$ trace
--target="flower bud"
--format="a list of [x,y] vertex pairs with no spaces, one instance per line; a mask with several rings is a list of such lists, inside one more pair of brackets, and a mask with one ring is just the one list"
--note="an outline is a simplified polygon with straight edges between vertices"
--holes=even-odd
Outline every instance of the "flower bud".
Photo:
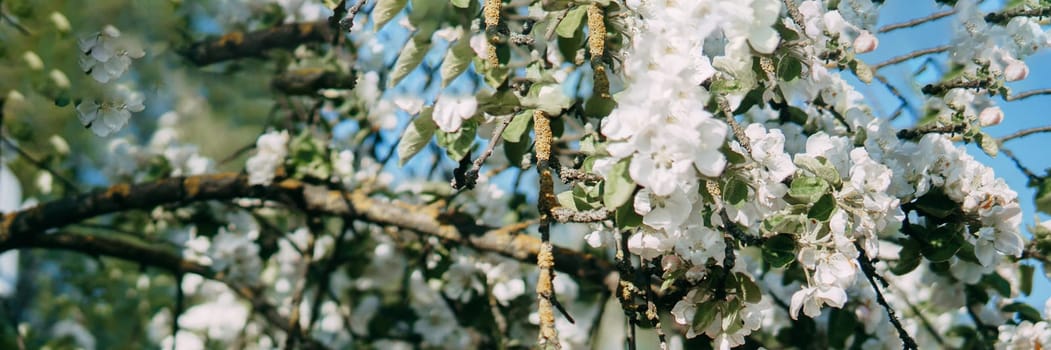
[[1023,61],[1019,60],[1012,59],[1008,59],[1008,64],[1004,71],[1006,81],[1016,81],[1024,79],[1028,76],[1029,70],[1027,66]]
[[676,255],[671,254],[665,255],[662,259],[661,264],[663,271],[670,271],[677,270],[681,265],[681,261]]
[[978,118],[979,122],[982,127],[992,126],[1001,123],[1004,115],[1000,107],[988,107],[981,111]]
[[44,65],[42,60],[35,52],[31,51],[26,51],[23,56],[23,58],[26,62],[30,69],[35,70],[40,70],[44,68]]
[[56,30],[61,33],[66,33],[70,31],[71,27],[70,23],[66,17],[62,13],[58,12],[52,12],[49,17]]
[[860,54],[870,52],[874,50],[878,47],[879,42],[877,38],[868,31],[862,31],[858,37],[854,41],[853,45],[856,53]]

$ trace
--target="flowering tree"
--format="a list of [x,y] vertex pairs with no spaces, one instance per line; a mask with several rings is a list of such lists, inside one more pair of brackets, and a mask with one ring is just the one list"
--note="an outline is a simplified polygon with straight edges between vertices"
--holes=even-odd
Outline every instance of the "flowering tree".
[[[892,348],[1030,349],[1051,346],[1050,310],[1032,296],[1036,268],[1051,262],[1051,220],[1023,230],[1023,207],[1051,215],[1051,173],[1033,172],[1003,142],[1051,130],[1045,126],[996,138],[985,131],[1005,119],[1004,104],[1051,93],[1049,89],[1015,93],[1006,85],[1028,77],[1026,58],[1051,44],[1043,28],[1051,9],[1049,1],[935,1],[936,12],[879,28],[882,1],[858,0],[342,0],[92,2],[0,0],[0,253],[0,348],[528,348]],[[873,65],[860,57],[880,51],[879,37],[936,21],[950,22],[954,32],[937,47],[915,50]],[[1036,194],[1023,199],[976,156],[1011,158]],[[884,68],[918,60],[935,69],[903,86],[886,77]],[[891,104],[861,94],[858,86],[882,89],[896,97]]]

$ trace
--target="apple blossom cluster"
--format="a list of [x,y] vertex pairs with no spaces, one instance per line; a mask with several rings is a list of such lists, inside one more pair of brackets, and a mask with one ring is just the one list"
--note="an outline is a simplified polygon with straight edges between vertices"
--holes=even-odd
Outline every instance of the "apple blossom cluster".
[[[819,52],[829,47],[852,47],[855,53],[866,53],[875,50],[879,44],[878,40],[868,29],[875,25],[877,10],[872,2],[868,0],[841,1],[837,9],[826,11],[824,1],[807,0],[800,3],[798,8],[804,19],[805,30],[802,32],[815,43],[807,47]],[[786,22],[791,21],[787,17]]]
[[145,109],[143,102],[144,98],[142,94],[132,90],[124,85],[118,85],[107,100],[99,102],[92,100],[87,100],[77,105],[78,118],[84,126],[89,128],[98,136],[107,136],[119,130],[128,123],[132,112],[139,112]]
[[979,10],[977,0],[957,1],[957,22],[955,36],[952,41],[949,56],[953,63],[964,66],[967,73],[976,74],[979,67],[985,66],[997,76],[1003,76],[1006,81],[1024,80],[1028,75],[1029,69],[1022,59],[1051,44],[1051,38],[1045,32],[1037,20],[1026,16],[1013,17],[1004,25],[987,22],[983,13]]
[[[133,58],[142,58],[146,52],[121,38],[121,32],[112,25],[107,25],[102,31],[83,37],[78,42],[81,54],[79,62],[83,71],[97,81],[104,84],[118,79],[129,69]],[[141,93],[131,90],[127,84],[119,84],[100,101],[91,97],[77,104],[76,110],[81,123],[92,130],[96,135],[104,137],[119,131],[129,120],[132,112],[141,112],[145,107],[143,103],[144,97]],[[69,85],[68,80],[65,85]]]
[[80,58],[80,66],[84,72],[100,83],[106,83],[112,80],[116,80],[126,72],[130,65],[133,58],[137,59],[144,56],[145,52],[141,49],[120,41],[121,32],[112,25],[107,25],[101,32],[95,33],[80,39],[79,44],[80,49],[83,54]]
[[[777,49],[781,37],[771,28],[781,14],[780,1],[742,1],[702,1],[672,6],[660,0],[629,4],[640,16],[629,30],[631,41],[624,60],[625,89],[614,96],[618,105],[602,123],[608,157],[597,159],[592,169],[608,179],[625,162],[630,179],[642,187],[629,205],[642,217],[642,225],[628,237],[628,250],[646,260],[660,259],[665,276],[683,275],[689,283],[705,287],[714,266],[725,265],[728,233],[719,228],[733,226],[745,235],[771,241],[788,239],[806,279],[791,295],[788,313],[794,320],[800,313],[816,318],[825,306],[843,308],[856,285],[865,288],[858,260],[863,251],[869,260],[879,256],[881,239],[900,237],[915,225],[925,225],[926,218],[902,209],[925,206],[924,198],[943,193],[971,223],[957,233],[974,249],[975,263],[951,256],[953,264],[971,269],[952,269],[953,277],[971,285],[994,268],[997,256],[1021,256],[1022,244],[1018,196],[987,168],[941,134],[929,134],[916,141],[900,139],[887,121],[874,118],[862,98],[842,77],[823,66],[820,51],[803,55],[803,77],[768,88],[763,98],[783,99],[806,114],[806,124],[820,127],[816,132],[780,120],[761,103],[744,115],[752,121],[725,149],[729,127],[707,111],[706,101],[726,99],[719,111],[736,109],[752,86],[763,86],[763,77],[753,72],[753,52],[764,55]],[[802,28],[784,17],[786,27],[799,28],[812,48],[851,47],[856,54],[874,50],[879,43],[868,30],[875,24],[875,7],[870,1],[842,1],[837,9],[828,10],[821,1],[805,1],[797,7],[804,20]],[[675,305],[675,322],[687,326],[688,338],[704,332],[722,349],[740,345],[745,335],[758,328],[764,318],[758,309],[767,299],[721,303],[698,287]],[[1002,110],[966,91],[957,88],[945,96],[943,109],[982,125],[994,125],[1002,119]],[[720,311],[709,324],[693,322],[694,314],[714,307]],[[748,272],[735,263],[730,269],[742,285],[753,282]],[[712,201],[705,187],[716,181],[722,185],[722,201]],[[592,247],[604,244],[599,232],[587,238]],[[717,213],[725,208],[728,223]],[[700,86],[711,81],[711,91]]]
[[248,159],[245,166],[249,176],[249,183],[253,185],[267,185],[271,183],[275,177],[277,169],[283,166],[288,152],[289,133],[285,130],[279,132],[271,131],[260,135],[256,142],[257,153]]

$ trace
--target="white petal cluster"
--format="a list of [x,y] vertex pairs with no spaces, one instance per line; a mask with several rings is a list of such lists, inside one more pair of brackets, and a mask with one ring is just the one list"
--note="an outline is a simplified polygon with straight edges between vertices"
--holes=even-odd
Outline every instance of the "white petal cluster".
[[134,47],[119,40],[121,34],[119,30],[108,24],[101,32],[91,34],[79,40],[79,47],[83,54],[80,58],[80,65],[83,71],[97,81],[103,83],[118,79],[129,67],[133,58],[141,58],[146,53],[140,48]]
[[262,261],[259,255],[259,245],[255,242],[259,235],[260,230],[258,225],[250,215],[244,212],[237,212],[227,216],[229,224],[219,229],[219,233],[212,237],[208,252],[212,262],[212,267],[217,271],[223,271],[233,280],[248,282],[253,282],[257,281],[262,270]]
[[969,232],[965,237],[967,241],[975,245],[975,253],[982,265],[988,267],[993,264],[996,253],[1017,257],[1022,255],[1023,241],[1020,230],[1022,215],[1016,192],[1009,188],[1003,178],[996,178],[991,168],[979,162],[967,153],[965,149],[956,147],[943,135],[930,134],[923,137],[919,143],[919,152],[926,157],[916,162],[930,162],[924,167],[912,169],[912,175],[919,184],[916,196],[923,194],[919,189],[931,187],[941,187],[952,200],[961,204],[961,208],[965,214],[977,216],[983,226],[975,232]]
[[1024,16],[1013,17],[1006,25],[991,24],[986,22],[984,13],[979,10],[977,1],[965,0],[956,2],[957,16],[957,23],[952,27],[956,29],[951,45],[949,57],[955,63],[964,66],[965,71],[972,74],[978,69],[979,65],[988,65],[994,74],[999,73],[1004,75],[1007,81],[1023,80],[1028,74],[1028,68],[1022,59],[1051,44],[1051,39],[1035,18]]
[[474,116],[478,106],[477,101],[474,96],[464,96],[442,95],[435,103],[434,109],[432,117],[440,130],[451,133],[459,131],[464,121]]
[[275,171],[283,164],[288,151],[287,146],[289,139],[288,131],[282,130],[281,132],[273,131],[264,134],[259,137],[256,144],[257,153],[246,161],[246,170],[249,175],[249,183],[253,185],[267,185],[271,183],[275,176]]
[[1000,350],[1042,349],[1051,346],[1051,328],[1046,321],[1041,321],[1034,324],[1027,320],[1017,325],[1012,325],[1008,324],[999,326],[999,334],[995,348]]
[[833,40],[839,47],[852,47],[856,53],[865,53],[875,50],[878,45],[878,39],[867,29],[875,24],[875,16],[878,12],[872,2],[867,0],[856,0],[840,2],[839,9],[827,10],[823,1],[808,0],[801,3],[798,8],[805,20],[805,34],[811,39],[815,40],[814,48],[826,48]]
[[77,105],[78,118],[84,126],[89,128],[98,136],[107,136],[121,129],[128,123],[132,112],[141,112],[145,107],[143,103],[145,97],[140,93],[132,90],[124,85],[118,85],[106,101],[99,102],[94,100],[86,100]]

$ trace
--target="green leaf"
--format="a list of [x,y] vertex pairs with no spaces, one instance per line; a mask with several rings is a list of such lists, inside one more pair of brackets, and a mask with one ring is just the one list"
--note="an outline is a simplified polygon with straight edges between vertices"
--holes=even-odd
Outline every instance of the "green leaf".
[[732,205],[736,205],[747,200],[749,188],[747,184],[741,180],[735,177],[731,177],[723,190],[723,199]]
[[520,103],[516,94],[509,89],[502,89],[491,92],[481,92],[477,98],[478,106],[478,111],[494,115],[505,115],[513,113]]
[[500,87],[510,74],[510,69],[505,65],[491,65],[487,60],[477,56],[474,61],[476,71],[483,76],[487,85],[494,88]]
[[575,191],[565,191],[558,194],[556,198],[560,206],[577,211],[581,210],[577,207],[574,192]]
[[502,134],[503,139],[506,141],[515,143],[520,142],[522,135],[526,133],[532,121],[533,110],[524,110],[514,116],[512,120],[505,129]]
[[451,0],[451,3],[455,6],[461,8],[468,8],[473,1],[474,0]]
[[632,205],[626,203],[626,205],[619,206],[614,213],[614,221],[617,226],[622,229],[638,227],[642,224],[642,216],[635,211]]
[[832,308],[828,322],[828,339],[830,347],[841,349],[846,348],[846,342],[849,337],[854,334],[858,325],[858,321],[853,311]]
[[996,138],[992,137],[984,132],[981,132],[976,135],[976,140],[983,152],[991,157],[995,157],[999,151],[999,143]]
[[460,130],[454,133],[448,133],[440,131],[437,132],[437,136],[438,145],[445,149],[450,158],[457,161],[461,160],[471,149],[474,143],[476,137],[477,125],[478,123],[472,120],[469,120],[464,122]]
[[797,247],[792,235],[786,234],[780,234],[766,239],[763,244],[762,254],[765,261],[777,268],[783,268],[789,265],[795,260]]
[[427,107],[422,110],[419,116],[410,123],[404,132],[398,144],[399,164],[402,166],[413,157],[429,143],[437,127],[431,115],[433,111],[433,107]]
[[291,140],[289,144],[289,157],[288,161],[293,169],[293,176],[298,179],[301,179],[309,177],[319,179],[328,179],[332,173],[332,168],[325,144],[314,136],[311,132],[304,131]]
[[995,291],[1002,296],[1006,298],[1011,298],[1011,286],[1009,282],[997,273],[993,272],[982,276],[980,283],[987,286]]
[[950,198],[939,188],[934,188],[918,199],[912,204],[917,208],[924,213],[931,216],[942,219],[946,218],[957,210],[958,204]]
[[912,239],[906,239],[902,244],[902,248],[899,254],[899,258],[897,262],[891,266],[891,272],[897,275],[903,275],[912,271],[919,266],[922,261],[922,258],[919,245]]
[[779,61],[777,73],[778,77],[787,82],[797,79],[801,76],[803,66],[800,60],[790,55],[787,55]]
[[1046,214],[1051,214],[1051,181],[1045,179],[1037,182],[1036,184],[1037,190],[1034,199],[1037,210]]
[[549,115],[559,115],[563,110],[567,109],[573,105],[574,100],[564,93],[562,85],[556,84],[538,84],[533,85],[527,95],[523,97],[521,103],[525,106],[543,111]]
[[629,163],[629,159],[623,159],[614,165],[608,176],[603,183],[603,204],[608,208],[617,208],[626,203],[633,196],[636,186],[634,182],[630,177],[628,169]]
[[570,10],[556,28],[556,33],[563,38],[572,38],[576,32],[582,25],[583,19],[586,14],[588,6],[580,5]]
[[408,1],[406,0],[379,0],[376,4],[372,11],[372,18],[375,30],[380,30],[388,22],[392,19],[404,8]]
[[830,193],[826,193],[817,200],[808,212],[808,217],[814,219],[824,222],[829,220],[829,219],[834,212],[837,206],[836,198]]
[[849,65],[854,74],[858,77],[859,80],[867,84],[872,82],[874,75],[873,69],[861,60],[855,59],[850,62]]
[[677,280],[684,275],[686,270],[682,269],[677,270],[673,270],[670,274],[666,272],[664,277],[659,291],[662,292],[666,291],[669,288],[674,285]]
[[1039,311],[1027,304],[1022,302],[1014,302],[1014,303],[1006,305],[1001,308],[1002,312],[1016,313],[1022,321],[1039,322],[1043,320]]
[[583,27],[581,27],[574,31],[571,37],[563,37],[561,36],[557,37],[557,41],[559,51],[567,61],[574,62],[578,51],[584,46],[585,38]]
[[524,138],[519,142],[511,142],[509,141],[504,143],[504,154],[511,166],[519,167],[525,154],[528,152],[532,143],[531,138],[527,133]]
[[789,198],[793,199],[795,203],[814,203],[822,196],[829,192],[830,187],[827,181],[819,177],[807,176],[793,178],[788,194]]
[[695,332],[702,333],[714,319],[719,310],[718,303],[715,301],[710,300],[697,305],[696,311],[691,325]]
[[440,72],[442,79],[442,86],[444,87],[464,72],[469,66],[476,55],[469,43],[469,38],[465,32],[462,37],[453,44],[447,52],[440,67]]
[[419,31],[412,39],[410,39],[402,49],[392,69],[391,73],[389,86],[393,87],[396,85],[422,62],[431,45],[429,35]]
[[795,214],[776,214],[763,218],[762,227],[765,233],[782,233],[797,234],[802,232],[807,220],[806,216]]
[[616,101],[610,98],[602,98],[596,94],[587,99],[584,107],[583,116],[589,118],[602,118],[608,116],[616,106]]
[[736,275],[742,294],[742,298],[748,303],[756,304],[762,299],[762,293],[759,287],[751,277],[746,274],[737,271]]
[[794,162],[798,167],[811,173],[824,180],[836,188],[839,188],[841,184],[841,177],[838,171],[828,160],[823,157],[813,157],[800,155],[796,155],[794,161]]
[[1020,290],[1023,294],[1027,296],[1031,294],[1033,285],[1033,278],[1035,270],[1034,266],[1026,264],[1019,265],[1019,276]]
[[964,243],[961,236],[962,233],[959,226],[946,224],[942,226],[931,229],[913,229],[920,236],[926,236],[926,242],[921,242],[921,251],[926,258],[932,262],[945,262],[952,258],[961,248]]

